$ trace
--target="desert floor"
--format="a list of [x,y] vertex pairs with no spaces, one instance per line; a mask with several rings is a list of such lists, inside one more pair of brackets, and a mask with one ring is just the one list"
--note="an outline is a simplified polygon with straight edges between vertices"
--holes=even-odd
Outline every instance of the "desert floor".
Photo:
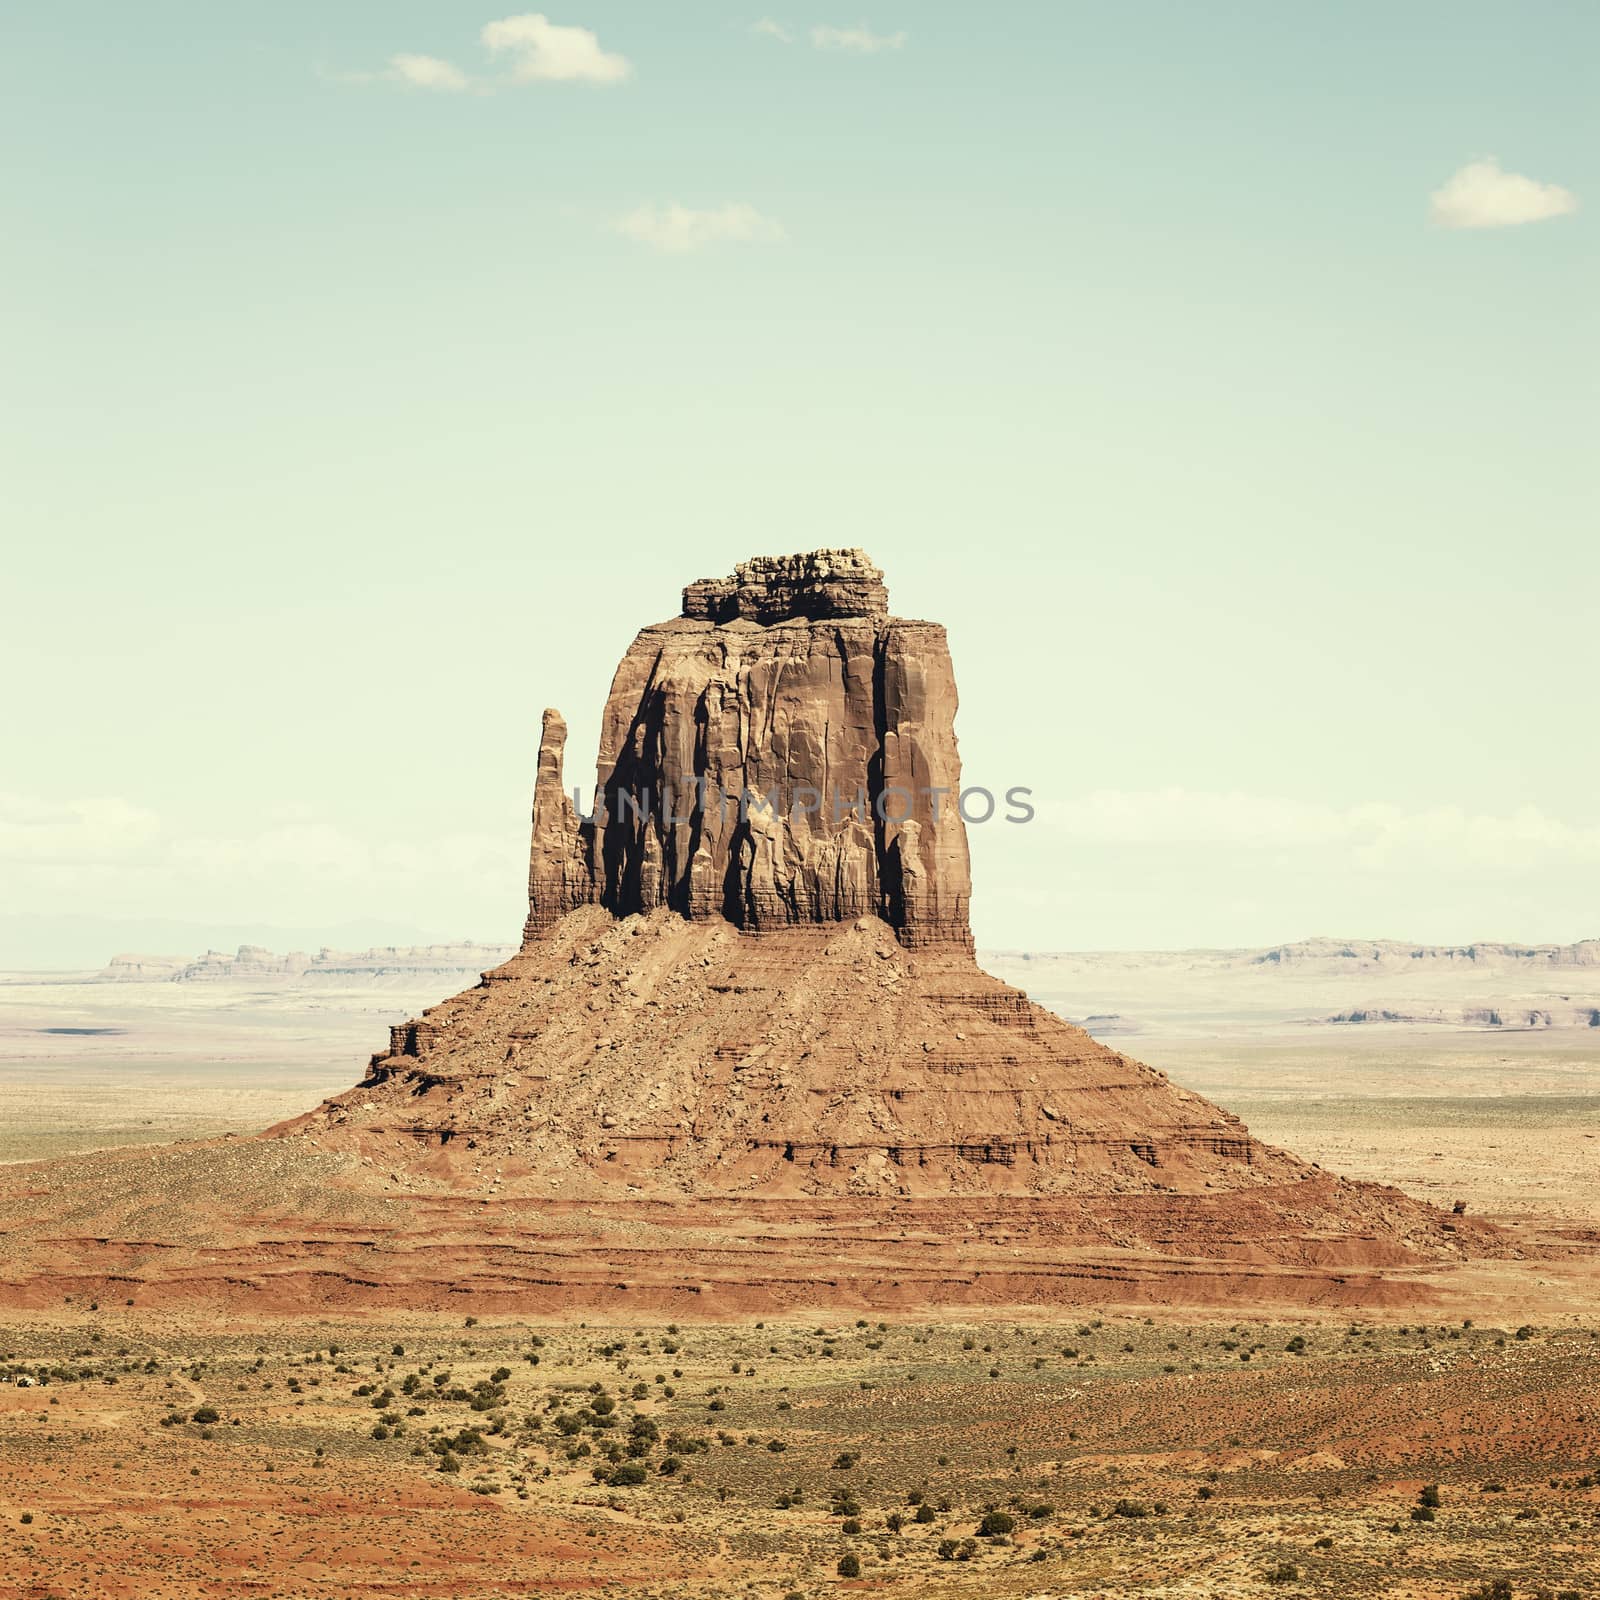
[[[212,1323],[65,1295],[55,1316],[0,1308],[0,1596],[548,1596],[592,1589],[635,1595],[1231,1596],[1272,1593],[1452,1600],[1504,1579],[1514,1596],[1600,1593],[1600,1331],[1577,1313],[1447,1322],[1197,1319],[1194,1313],[1017,1320],[586,1326],[471,1317]],[[1145,1031],[1116,1043],[1240,1113],[1257,1133],[1333,1168],[1511,1223],[1526,1239],[1600,1240],[1600,1041],[1581,1034],[1253,1027]],[[142,985],[11,984],[0,988],[0,1161],[261,1127],[353,1082],[387,1027],[434,996]]]
[[0,1371],[41,1381],[0,1391],[0,1596],[551,1595],[591,1589],[638,1596],[884,1594],[1461,1596],[1503,1578],[1513,1594],[1593,1592],[1600,1579],[1600,1337],[1591,1329],[1098,1319],[1068,1324],[783,1323],[682,1327],[387,1322],[206,1328],[150,1324],[124,1306],[66,1303],[48,1325],[0,1324]]

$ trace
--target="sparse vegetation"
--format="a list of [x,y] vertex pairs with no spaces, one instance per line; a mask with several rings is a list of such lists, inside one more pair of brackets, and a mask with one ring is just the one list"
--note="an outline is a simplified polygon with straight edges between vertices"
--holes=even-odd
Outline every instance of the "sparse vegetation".
[[[1274,1507],[1318,1495],[1320,1528],[1261,1550],[1255,1581],[1272,1587],[1386,1581],[1410,1561],[1503,1557],[1521,1600],[1539,1592],[1515,1579],[1550,1534],[1584,1518],[1597,1476],[1592,1455],[1550,1460],[1532,1477],[1487,1429],[1467,1440],[1468,1461],[1432,1450],[1430,1433],[1401,1410],[1383,1416],[1416,1474],[1406,1512],[1392,1499],[1393,1462],[1304,1452],[1306,1477],[1259,1447],[1274,1382],[1236,1364],[1245,1349],[1296,1378],[1428,1373],[1429,1343],[1458,1335],[1475,1360],[1451,1375],[1453,1403],[1470,1411],[1478,1377],[1513,1359],[1528,1394],[1581,1398],[1594,1370],[1588,1337],[1527,1339],[1497,1358],[1494,1329],[1371,1329],[1322,1337],[1244,1323],[1213,1330],[1123,1318],[1080,1327],[1069,1345],[1030,1329],[805,1329],[726,1326],[684,1333],[574,1328],[476,1330],[471,1342],[424,1325],[386,1334],[341,1331],[337,1353],[199,1339],[164,1359],[79,1336],[20,1355],[0,1353],[0,1378],[27,1377],[42,1392],[10,1430],[71,1425],[115,1377],[118,1410],[147,1424],[117,1435],[120,1486],[133,1482],[157,1449],[194,1495],[219,1494],[241,1472],[292,1507],[319,1482],[336,1484],[342,1505],[416,1494],[405,1524],[394,1524],[398,1553],[452,1525],[453,1506],[494,1502],[499,1517],[535,1516],[555,1545],[606,1551],[613,1583],[629,1557],[626,1518],[641,1518],[656,1539],[696,1541],[756,1527],[772,1561],[789,1563],[806,1596],[848,1576],[928,1582],[953,1563],[984,1584],[1057,1562],[1065,1591],[1095,1565],[1132,1559],[1175,1582],[1185,1556],[1243,1519],[1269,1527]],[[1175,1345],[1208,1377],[1204,1406],[1157,1388]],[[648,1364],[664,1342],[677,1345],[674,1383],[656,1382]],[[1096,1339],[1104,1358],[1091,1367],[1038,1351],[1079,1350]],[[1562,1402],[1600,1417],[1600,1397]],[[1143,1434],[1122,1420],[1132,1395]],[[997,1389],[985,1375],[991,1364],[1011,1375]],[[1177,1451],[1192,1465],[1150,1465]],[[426,1559],[451,1561],[441,1538]],[[1378,1530],[1415,1531],[1414,1543]],[[827,1339],[837,1355],[815,1359]]]

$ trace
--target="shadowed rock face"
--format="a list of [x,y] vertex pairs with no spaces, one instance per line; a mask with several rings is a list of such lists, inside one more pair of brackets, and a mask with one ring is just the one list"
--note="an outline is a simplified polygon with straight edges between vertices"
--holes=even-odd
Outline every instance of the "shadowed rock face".
[[890,617],[881,573],[858,551],[823,551],[743,562],[728,579],[699,581],[685,589],[682,617],[641,630],[616,672],[603,717],[596,783],[603,804],[582,820],[563,790],[564,721],[546,711],[534,806],[527,938],[538,938],[579,905],[601,905],[619,917],[666,907],[694,920],[718,916],[747,931],[879,917],[907,947],[947,944],[971,949],[969,856],[958,804],[960,769],[953,725],[958,696],[943,627]]

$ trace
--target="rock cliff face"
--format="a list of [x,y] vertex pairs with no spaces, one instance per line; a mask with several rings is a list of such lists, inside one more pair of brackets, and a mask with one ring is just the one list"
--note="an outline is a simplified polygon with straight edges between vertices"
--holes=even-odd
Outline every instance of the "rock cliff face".
[[562,787],[566,724],[554,710],[545,713],[534,808],[527,937],[539,937],[579,905],[601,905],[618,917],[665,907],[691,919],[721,918],[748,932],[877,917],[909,948],[949,944],[970,949],[968,853],[959,806],[960,770],[953,725],[958,697],[943,628],[889,617],[882,574],[857,550],[749,560],[728,579],[703,580],[685,589],[682,616],[642,630],[617,669],[603,716],[593,813],[583,820]]

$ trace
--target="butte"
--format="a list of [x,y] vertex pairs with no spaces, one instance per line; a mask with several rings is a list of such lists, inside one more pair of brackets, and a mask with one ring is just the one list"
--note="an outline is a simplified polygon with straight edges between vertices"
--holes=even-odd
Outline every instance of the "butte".
[[1237,1118],[1059,1018],[978,967],[969,926],[970,876],[954,721],[958,695],[943,627],[890,616],[882,573],[855,549],[743,562],[732,577],[690,584],[678,618],[642,629],[618,667],[604,710],[592,814],[581,818],[563,787],[564,721],[545,712],[533,807],[528,914],[521,951],[478,984],[397,1028],[358,1086],[259,1137],[105,1153],[20,1169],[0,1188],[7,1298],[46,1303],[66,1280],[82,1290],[283,1310],[364,1306],[539,1313],[565,1309],[711,1315],[825,1306],[908,1311],[932,1306],[1426,1304],[1448,1266],[1506,1249],[1493,1227],[1444,1215],[1392,1188],[1345,1180],[1253,1138]]

